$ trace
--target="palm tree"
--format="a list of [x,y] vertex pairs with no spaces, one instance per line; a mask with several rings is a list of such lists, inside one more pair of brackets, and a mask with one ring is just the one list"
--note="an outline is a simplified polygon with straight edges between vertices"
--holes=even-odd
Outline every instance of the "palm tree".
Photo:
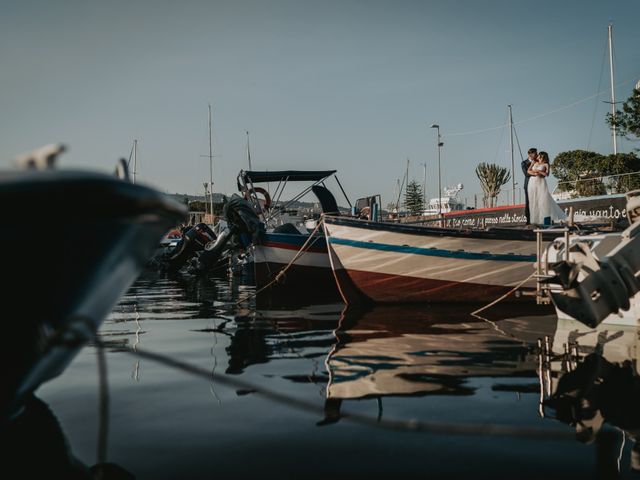
[[511,174],[506,168],[493,164],[487,164],[483,162],[476,167],[476,174],[480,180],[482,189],[484,194],[483,201],[485,207],[493,207],[503,185],[505,185],[511,178]]

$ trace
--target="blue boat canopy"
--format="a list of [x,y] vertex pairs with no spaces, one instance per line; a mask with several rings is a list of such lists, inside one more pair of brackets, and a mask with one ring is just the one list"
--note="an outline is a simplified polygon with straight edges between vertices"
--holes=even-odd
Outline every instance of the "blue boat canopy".
[[336,173],[337,170],[319,171],[307,171],[287,170],[285,171],[244,171],[240,174],[245,183],[249,181],[253,183],[260,183],[284,181],[320,181]]

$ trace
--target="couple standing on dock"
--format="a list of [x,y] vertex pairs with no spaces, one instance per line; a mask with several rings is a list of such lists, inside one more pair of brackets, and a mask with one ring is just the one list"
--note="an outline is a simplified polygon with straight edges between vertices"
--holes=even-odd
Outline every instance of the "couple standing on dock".
[[551,195],[546,182],[546,178],[550,172],[549,158],[547,153],[543,151],[538,153],[537,148],[530,148],[528,151],[528,158],[522,161],[521,165],[525,178],[524,186],[525,188],[525,210],[526,224],[543,225],[550,225],[555,221],[564,220],[567,218],[565,213],[557,204]]

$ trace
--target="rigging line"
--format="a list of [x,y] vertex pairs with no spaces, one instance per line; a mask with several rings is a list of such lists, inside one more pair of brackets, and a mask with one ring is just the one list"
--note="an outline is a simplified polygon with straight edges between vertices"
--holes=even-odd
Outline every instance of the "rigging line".
[[496,149],[496,153],[494,161],[494,163],[497,163],[498,161],[498,157],[500,150],[500,149],[504,135],[505,129],[500,128],[500,137],[497,148]]
[[[514,123],[514,125],[518,125],[550,115],[573,107],[577,105],[593,99],[606,92],[607,91],[602,91],[595,94],[559,108],[524,119]],[[464,132],[459,132],[441,135],[443,138],[448,137],[463,136],[484,133],[500,129],[508,125],[509,124],[504,124],[498,126]],[[637,76],[632,77],[634,78],[616,84],[615,87],[620,87],[633,81]]]
[[130,165],[131,160],[135,146],[135,143],[134,143],[131,148],[131,149],[128,161],[127,162],[127,167],[131,166]]
[[[596,88],[597,93],[601,89],[602,85],[602,80],[607,51],[608,41],[605,41],[601,65],[600,75],[597,90]],[[591,127],[589,133],[586,150],[589,150],[597,112],[598,102],[594,102],[594,106]]]
[[514,127],[513,132],[514,130],[514,135],[516,139],[516,143],[517,143],[521,161],[524,161],[524,158],[519,140],[516,129]]

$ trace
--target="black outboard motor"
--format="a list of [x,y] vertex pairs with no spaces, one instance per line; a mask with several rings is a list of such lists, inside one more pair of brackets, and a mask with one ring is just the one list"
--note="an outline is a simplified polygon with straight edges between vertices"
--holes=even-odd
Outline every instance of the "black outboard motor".
[[[251,204],[237,194],[233,194],[230,199],[224,206],[223,215],[227,220],[228,226],[218,237],[215,244],[211,245],[202,252],[193,266],[193,270],[197,272],[202,272],[206,270],[217,262],[222,254],[229,240],[234,236],[241,237],[247,234],[251,236],[251,242],[256,243],[261,240],[264,229],[264,225],[260,221]],[[241,238],[239,243],[244,244]]]
[[172,254],[168,262],[168,270],[171,272],[177,272],[185,265],[187,261],[199,252],[204,250],[207,244],[216,240],[216,235],[205,223],[199,223],[183,232],[182,238],[180,242],[176,247],[175,253]]

